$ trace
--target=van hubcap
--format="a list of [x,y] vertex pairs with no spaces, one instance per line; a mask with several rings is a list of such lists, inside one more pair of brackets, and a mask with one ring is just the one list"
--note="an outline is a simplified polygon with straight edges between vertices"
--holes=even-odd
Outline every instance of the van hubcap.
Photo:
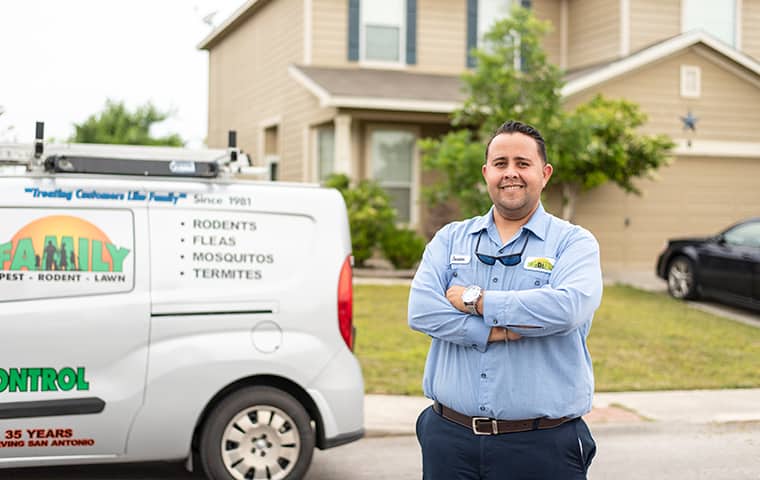
[[259,405],[244,410],[235,415],[225,428],[222,437],[221,448],[224,465],[229,473],[237,480],[264,479],[278,480],[285,478],[294,468],[300,452],[299,432],[293,419],[283,411],[273,406]]

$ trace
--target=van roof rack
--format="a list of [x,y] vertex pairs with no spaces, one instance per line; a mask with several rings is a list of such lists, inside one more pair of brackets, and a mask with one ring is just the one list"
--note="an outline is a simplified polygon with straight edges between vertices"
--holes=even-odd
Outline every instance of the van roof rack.
[[[236,148],[236,132],[229,131],[228,149],[192,149],[173,147],[88,144],[43,144],[44,123],[37,122],[34,145],[0,145],[0,166],[25,166],[27,171],[67,174],[73,173],[88,174],[207,178],[215,178],[221,175],[231,175],[239,173],[262,176],[268,172],[267,167],[252,167],[248,156]],[[45,157],[45,149],[50,153]]]
[[117,158],[97,156],[52,155],[45,158],[44,165],[44,171],[52,173],[114,174],[123,175],[154,176],[175,176],[209,178],[216,178],[220,172],[219,163],[203,162],[188,160],[141,160],[125,158]]

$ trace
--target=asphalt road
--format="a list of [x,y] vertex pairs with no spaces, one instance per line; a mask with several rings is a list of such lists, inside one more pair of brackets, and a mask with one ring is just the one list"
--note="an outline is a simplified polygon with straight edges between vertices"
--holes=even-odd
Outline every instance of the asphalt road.
[[[689,425],[662,422],[622,426],[616,425],[597,426],[593,430],[598,446],[598,453],[590,471],[589,480],[639,480],[643,478],[661,480],[760,480],[760,423]],[[317,451],[311,468],[305,480],[367,480],[371,479],[416,480],[421,479],[420,456],[416,438],[412,436],[368,438],[355,443],[327,451]],[[141,480],[155,479],[178,480],[199,480],[200,476],[187,473],[179,464],[152,463],[98,466],[17,469],[0,471],[0,478],[12,480]]]

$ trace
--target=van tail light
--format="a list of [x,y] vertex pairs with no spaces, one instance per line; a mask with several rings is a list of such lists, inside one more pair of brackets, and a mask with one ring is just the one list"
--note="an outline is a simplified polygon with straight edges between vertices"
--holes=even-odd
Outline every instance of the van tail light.
[[353,351],[354,332],[353,323],[353,313],[352,308],[353,300],[352,277],[352,257],[349,255],[344,262],[341,269],[338,286],[338,320],[340,333],[349,349]]

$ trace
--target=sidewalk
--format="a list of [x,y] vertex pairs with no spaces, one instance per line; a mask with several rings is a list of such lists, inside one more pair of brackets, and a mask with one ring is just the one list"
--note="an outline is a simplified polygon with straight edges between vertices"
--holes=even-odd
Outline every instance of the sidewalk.
[[[602,393],[595,394],[592,411],[583,418],[592,426],[609,424],[614,425],[630,424],[646,421],[696,423],[760,422],[760,388],[746,389]],[[364,404],[365,408],[365,429],[368,436],[413,435],[417,416],[421,411],[432,403],[429,399],[421,397],[390,395],[366,395]]]

